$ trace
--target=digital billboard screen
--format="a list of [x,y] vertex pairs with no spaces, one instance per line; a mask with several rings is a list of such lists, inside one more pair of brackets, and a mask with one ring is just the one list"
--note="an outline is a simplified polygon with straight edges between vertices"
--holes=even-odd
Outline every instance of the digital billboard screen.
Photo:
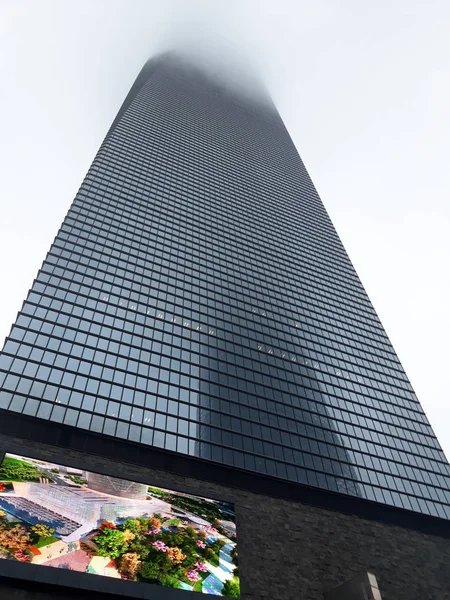
[[15,561],[127,580],[155,584],[213,595],[239,598],[238,556],[234,507],[231,503],[117,478],[67,466],[7,453],[0,466],[0,558]]

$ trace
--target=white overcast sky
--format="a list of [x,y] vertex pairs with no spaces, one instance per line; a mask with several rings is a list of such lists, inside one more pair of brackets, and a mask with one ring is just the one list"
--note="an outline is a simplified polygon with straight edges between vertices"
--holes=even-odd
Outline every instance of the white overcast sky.
[[269,0],[53,0],[0,0],[0,283],[0,338],[6,336],[77,190],[111,122],[143,63],[156,52],[179,47],[209,55],[241,57],[262,75],[416,391],[446,453],[450,458],[450,405],[449,401],[450,357],[450,200],[450,0]]

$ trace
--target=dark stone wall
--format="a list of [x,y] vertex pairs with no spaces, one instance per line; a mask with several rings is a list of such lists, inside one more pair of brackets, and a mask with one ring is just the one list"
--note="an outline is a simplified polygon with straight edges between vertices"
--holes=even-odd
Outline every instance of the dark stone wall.
[[[235,502],[237,520],[242,600],[322,600],[324,592],[350,579],[362,571],[371,571],[376,575],[383,600],[450,600],[450,539],[324,509],[274,498],[198,480],[193,473],[191,478],[117,462],[86,454],[0,435],[0,451],[10,451],[121,477]],[[31,589],[8,589],[8,582],[4,577],[0,582],[0,597],[21,600],[44,600],[62,597],[90,598],[87,592],[80,592],[78,596],[70,592],[64,597],[64,592],[48,593],[43,590],[37,593]],[[187,592],[182,597],[191,597]]]

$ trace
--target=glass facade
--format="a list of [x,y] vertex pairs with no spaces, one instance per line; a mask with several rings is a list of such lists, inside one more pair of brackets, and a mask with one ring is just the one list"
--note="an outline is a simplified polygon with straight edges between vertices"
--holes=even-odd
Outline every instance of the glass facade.
[[397,357],[341,243],[279,115],[269,100],[247,98],[167,55],[149,63],[142,72],[103,143],[61,227],[6,342],[0,360],[1,408],[278,478],[439,517],[450,518],[450,468]]

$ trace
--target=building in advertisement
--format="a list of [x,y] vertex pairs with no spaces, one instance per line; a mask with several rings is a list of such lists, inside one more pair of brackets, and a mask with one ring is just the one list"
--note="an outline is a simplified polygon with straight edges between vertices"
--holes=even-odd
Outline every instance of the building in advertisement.
[[[444,598],[449,589],[450,468],[407,377],[273,103],[264,91],[251,92],[169,53],[149,61],[140,72],[102,144],[17,317],[0,357],[0,448],[90,472],[94,491],[106,486],[126,497],[128,479],[137,499],[146,493],[138,484],[156,480],[161,487],[232,501],[236,509],[241,597],[314,600],[369,571],[383,599]],[[3,574],[1,584],[31,593],[25,583],[28,564],[12,579]],[[189,590],[153,586],[155,598],[189,598]],[[91,586],[67,573],[58,577],[58,585]],[[133,582],[116,580],[110,592],[127,594]],[[41,589],[51,591],[51,569],[43,570]],[[231,528],[225,512],[219,528]]]

